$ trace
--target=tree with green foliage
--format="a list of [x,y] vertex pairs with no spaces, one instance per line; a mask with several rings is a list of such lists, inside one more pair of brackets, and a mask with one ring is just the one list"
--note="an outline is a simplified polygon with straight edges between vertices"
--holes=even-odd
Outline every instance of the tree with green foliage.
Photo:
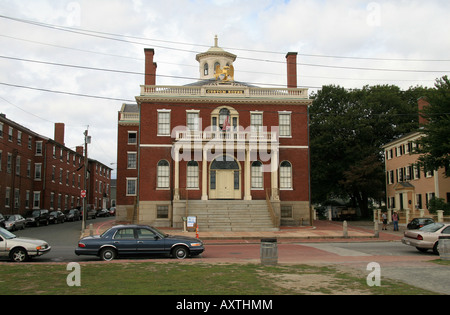
[[450,82],[448,77],[444,76],[436,81],[435,85],[436,89],[427,98],[430,104],[422,110],[421,114],[428,122],[422,126],[422,131],[424,135],[418,142],[419,146],[416,153],[422,154],[419,160],[419,165],[426,170],[437,170],[442,167],[445,169],[446,177],[450,176]]
[[381,199],[385,190],[384,157],[382,153],[381,146],[406,133],[418,128],[418,120],[417,99],[427,90],[420,87],[411,88],[407,91],[401,91],[397,86],[389,85],[366,86],[361,89],[347,90],[341,87],[332,85],[323,87],[314,97],[314,101],[310,109],[311,180],[312,202],[319,203],[334,197],[349,197],[360,209],[363,217],[369,217],[369,198]]

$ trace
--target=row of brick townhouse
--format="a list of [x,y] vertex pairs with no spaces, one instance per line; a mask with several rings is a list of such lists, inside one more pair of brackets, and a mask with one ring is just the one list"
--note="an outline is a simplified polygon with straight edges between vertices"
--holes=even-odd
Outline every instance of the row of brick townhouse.
[[181,86],[156,86],[156,65],[153,61],[155,50],[145,49],[145,82],[135,104],[124,104],[118,114],[117,211],[118,219],[161,226],[182,227],[186,216],[196,216],[200,230],[273,230],[284,224],[310,223],[309,180],[308,107],[312,102],[308,96],[308,88],[297,88],[297,53],[287,53],[287,88],[263,88],[234,80],[234,62],[237,56],[220,48],[216,37],[214,45],[207,51],[196,56],[199,66],[200,78],[195,82]]
[[[434,197],[439,198],[443,198],[446,202],[450,202],[450,178],[445,177],[445,172],[442,168],[436,171],[425,170],[417,166],[419,155],[414,153],[417,140],[424,136],[420,129],[419,131],[410,133],[390,142],[383,147],[385,155],[386,185],[386,202],[388,209],[413,211],[421,209],[428,209],[428,203]],[[420,98],[418,101],[419,111],[425,106],[429,105],[425,98]],[[423,124],[427,122],[420,116],[420,123]]]
[[[82,206],[81,191],[84,187],[84,159],[82,146],[76,147],[75,151],[65,146],[64,141],[65,127],[63,123],[55,123],[54,139],[40,135],[25,127],[7,118],[5,114],[0,114],[0,213],[5,214],[24,214],[27,210],[37,209],[64,210]],[[89,159],[88,202],[95,208],[109,207],[111,168],[97,161]]]

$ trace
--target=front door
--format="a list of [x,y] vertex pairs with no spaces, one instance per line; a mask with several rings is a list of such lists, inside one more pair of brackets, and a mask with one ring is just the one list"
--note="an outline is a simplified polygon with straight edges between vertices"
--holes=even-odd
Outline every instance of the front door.
[[217,170],[217,188],[216,186],[217,192],[217,198],[220,199],[234,199],[234,171],[232,170]]
[[232,157],[226,156],[220,156],[211,163],[209,177],[210,181],[209,188],[209,199],[241,199],[240,167],[238,162]]

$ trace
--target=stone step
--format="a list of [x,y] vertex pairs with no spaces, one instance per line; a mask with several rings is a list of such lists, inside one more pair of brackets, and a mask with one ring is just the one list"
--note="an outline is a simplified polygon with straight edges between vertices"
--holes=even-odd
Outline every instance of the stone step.
[[244,200],[211,200],[205,201],[193,200],[188,202],[188,212],[190,216],[197,216],[197,221],[200,231],[275,231],[279,229],[273,227],[266,201],[262,200],[242,201]]

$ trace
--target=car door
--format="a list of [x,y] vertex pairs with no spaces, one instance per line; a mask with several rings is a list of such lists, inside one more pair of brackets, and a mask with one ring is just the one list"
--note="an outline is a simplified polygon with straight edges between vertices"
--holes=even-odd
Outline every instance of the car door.
[[132,228],[125,228],[117,230],[112,239],[113,243],[117,250],[119,255],[122,254],[131,254],[136,252],[136,239],[134,233],[134,229]]
[[165,240],[158,235],[150,229],[142,228],[136,228],[137,244],[137,251],[140,253],[165,253]]

